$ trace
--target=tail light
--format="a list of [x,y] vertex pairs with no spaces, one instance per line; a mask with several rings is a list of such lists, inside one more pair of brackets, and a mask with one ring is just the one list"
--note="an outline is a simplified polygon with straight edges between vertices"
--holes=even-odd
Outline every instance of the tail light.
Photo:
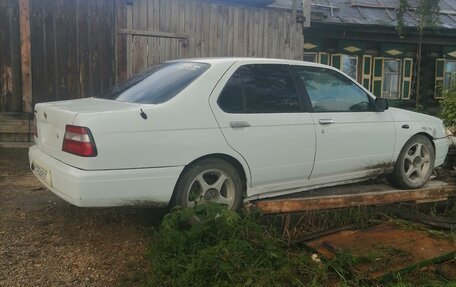
[[66,128],[63,143],[62,150],[69,153],[80,156],[85,157],[93,157],[97,156],[97,151],[95,143],[92,135],[90,131],[87,127],[83,127],[71,125],[66,125]]

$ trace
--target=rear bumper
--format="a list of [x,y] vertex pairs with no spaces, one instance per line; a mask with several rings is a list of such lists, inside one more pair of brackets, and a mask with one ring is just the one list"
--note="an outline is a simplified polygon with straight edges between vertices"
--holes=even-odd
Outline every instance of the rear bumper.
[[449,147],[449,139],[445,137],[445,138],[434,139],[435,149],[436,158],[435,161],[435,167],[439,166],[443,164],[447,155]]
[[29,156],[30,166],[33,163],[43,168],[48,172],[48,176],[44,180],[35,174],[42,184],[55,194],[66,201],[74,205],[82,207],[100,207],[133,205],[141,205],[164,206],[168,204],[171,198],[175,185],[180,174],[184,167],[148,168],[113,170],[91,171],[81,170],[68,165],[42,152],[36,145],[29,148]]

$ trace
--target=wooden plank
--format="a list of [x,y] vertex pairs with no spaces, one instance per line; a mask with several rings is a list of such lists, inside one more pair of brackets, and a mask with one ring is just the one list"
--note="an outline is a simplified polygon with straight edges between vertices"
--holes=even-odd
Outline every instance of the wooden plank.
[[213,10],[214,14],[212,18],[215,22],[215,26],[213,26],[216,32],[215,37],[216,38],[212,39],[215,43],[213,47],[214,51],[215,49],[213,56],[223,56],[223,24],[224,20],[223,13],[223,8],[220,4],[216,6],[216,10]]
[[[165,16],[166,14],[165,23],[165,28],[164,32],[171,32],[171,23],[174,19],[172,17],[172,2],[169,0],[167,0],[165,3]],[[171,51],[171,44],[169,40],[164,38],[165,56],[164,60],[168,60],[170,59]]]
[[228,23],[229,19],[228,8],[230,7],[220,5],[222,9],[221,10],[221,17],[220,17],[222,21],[221,38],[221,43],[222,47],[220,52],[221,52],[220,56],[228,56],[228,38],[229,36],[228,27],[231,23]]
[[[115,32],[116,44],[116,49],[115,54],[116,62],[115,60],[116,74],[116,82],[124,81],[127,77],[127,35]],[[127,29],[127,9],[125,1],[121,0],[116,0],[115,5],[116,14],[115,23],[115,31],[119,31],[121,29]]]
[[115,26],[115,4],[114,0],[110,1],[106,1],[102,0],[101,3],[105,3],[103,10],[102,8],[103,29],[105,37],[104,37],[102,53],[103,58],[102,65],[102,92],[103,94],[114,85],[116,81],[115,62],[115,48],[116,44],[115,39],[116,32],[114,28]]
[[[382,189],[378,186],[364,185],[365,192],[359,193],[359,186],[354,187],[352,193],[347,192],[347,194],[339,195],[315,196],[285,199],[275,199],[261,200],[251,203],[266,214],[277,213],[285,213],[338,208],[375,205],[430,199],[438,199],[444,197],[456,196],[456,186],[431,181],[423,188],[412,190],[396,190],[392,188],[386,190],[383,184]],[[379,191],[367,191],[376,189],[380,189]]]
[[[193,53],[191,53],[194,46],[194,26],[191,16],[191,3],[195,1],[189,1],[181,0],[180,4],[181,16],[183,20],[181,19],[179,32],[185,34],[192,34],[193,36],[193,37],[191,37],[187,40],[182,41],[182,45],[185,45],[185,47],[182,47],[182,55],[184,58],[195,57],[194,51]],[[193,41],[191,44],[189,41]]]
[[251,18],[250,10],[249,9],[245,9],[244,12],[244,35],[243,33],[244,42],[243,53],[242,53],[244,57],[248,57],[251,56],[249,52],[250,52],[249,47],[250,46],[249,41],[251,39],[250,34],[250,28],[252,25],[250,24],[252,19]]
[[2,125],[4,124],[0,125],[0,133],[8,133],[15,134],[26,133],[30,133],[30,128],[28,124],[26,125]]
[[28,126],[30,124],[30,120],[26,119],[21,120],[15,119],[1,119],[1,125],[4,126]]
[[263,57],[268,57],[269,41],[269,36],[271,28],[271,23],[269,19],[269,12],[266,10],[264,10],[264,15],[263,40],[263,44],[262,42],[263,48]]
[[39,102],[43,97],[43,93],[45,93],[45,89],[46,87],[45,82],[46,76],[44,71],[46,63],[45,61],[44,38],[43,12],[42,3],[35,0],[31,0],[30,5],[30,9],[31,14],[30,21],[31,45],[33,48],[31,49],[32,69],[32,76],[33,104]]
[[200,3],[200,7],[202,7],[202,22],[201,37],[202,41],[201,48],[201,56],[210,56],[210,51],[209,53],[210,47],[210,35],[211,31],[210,22],[211,15],[210,10],[210,5]]
[[[155,32],[159,32],[160,30],[160,19],[161,15],[160,10],[160,1],[158,0],[154,0],[153,7],[153,31]],[[152,42],[153,46],[153,64],[157,64],[160,63],[160,39],[154,37]]]
[[233,31],[232,41],[233,49],[233,56],[238,56],[242,53],[240,53],[241,39],[240,35],[239,26],[242,25],[240,18],[240,13],[239,9],[236,7],[234,8],[233,9],[233,21],[231,27],[232,25]]
[[209,30],[210,28],[209,35],[209,51],[208,56],[212,57],[217,55],[217,40],[218,32],[217,34],[218,28],[218,13],[217,6],[211,4],[210,9],[210,23]]
[[[137,49],[135,52],[136,63],[135,61],[136,71],[139,72],[143,71],[148,65],[148,61],[147,40],[149,40],[145,37],[138,37],[138,44]],[[148,10],[148,0],[138,0],[138,26],[135,28],[141,31],[142,30],[147,30],[148,26],[148,20],[147,16]]]
[[9,44],[10,48],[10,52],[11,65],[10,65],[12,72],[11,74],[12,78],[11,85],[12,83],[12,95],[10,101],[10,106],[8,111],[13,112],[19,112],[23,111],[22,86],[21,79],[22,81],[21,64],[20,29],[19,5],[16,1],[12,1],[12,7],[11,13],[9,19],[9,28],[10,40]]
[[[2,138],[3,138],[1,133],[0,136],[0,147],[3,148],[28,148],[34,144],[33,142],[23,142],[7,141],[3,141]],[[10,134],[7,135],[11,136]]]
[[[133,35],[129,34],[127,34],[127,77],[131,77],[132,76],[132,72],[133,66],[132,68],[132,63],[133,55],[132,57],[133,49]],[[127,29],[132,30],[133,28],[133,16],[132,5],[127,5]]]
[[0,120],[28,120],[33,118],[33,114],[31,113],[25,113],[7,112],[3,112],[1,113],[0,114]]
[[[147,55],[147,66],[151,66],[154,65],[154,53],[156,49],[154,44],[155,38],[149,37],[147,38],[146,39],[146,43],[147,49],[146,47]],[[155,27],[154,26],[154,18],[153,20],[154,12],[154,1],[152,0],[148,0],[147,7],[147,30],[150,31],[154,31]]]
[[13,97],[13,92],[14,88],[13,81],[13,72],[11,55],[14,48],[14,46],[11,41],[12,37],[12,29],[11,25],[17,24],[12,22],[12,8],[8,8],[6,9],[0,9],[0,26],[3,29],[0,29],[0,112],[12,111],[11,101]]
[[32,82],[31,59],[30,29],[30,5],[29,0],[19,0],[20,10],[20,28],[21,50],[21,60],[22,82],[22,88],[23,110],[25,112],[32,112],[33,109],[32,104]]
[[[170,21],[170,30],[168,30],[172,33],[177,33],[178,28],[180,19],[179,20],[178,0],[168,0],[171,2]],[[178,41],[171,40],[170,43],[170,54],[169,59],[174,59],[178,58],[179,50],[179,48]]]
[[81,98],[87,97],[91,95],[90,88],[90,65],[91,61],[90,56],[89,37],[90,39],[89,30],[89,25],[88,21],[90,10],[89,1],[80,0],[78,4],[78,13],[76,21],[76,24],[78,28],[78,74],[79,96]]
[[[179,11],[180,15],[179,18],[179,22],[178,33],[183,33],[184,35],[188,31],[190,24],[187,18],[186,18],[188,13],[189,13],[190,6],[185,4],[189,2],[188,1],[182,0],[180,0],[178,4],[179,4]],[[187,58],[188,56],[188,40],[179,40],[178,43],[179,54],[179,58]]]

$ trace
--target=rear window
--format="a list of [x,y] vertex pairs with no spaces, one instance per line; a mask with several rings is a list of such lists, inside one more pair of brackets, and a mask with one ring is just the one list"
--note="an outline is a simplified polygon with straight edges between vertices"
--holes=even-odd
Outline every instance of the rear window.
[[205,63],[185,62],[170,62],[154,66],[113,87],[109,92],[101,97],[103,98],[126,102],[146,104],[158,104],[166,102],[175,96],[208,69],[210,65]]

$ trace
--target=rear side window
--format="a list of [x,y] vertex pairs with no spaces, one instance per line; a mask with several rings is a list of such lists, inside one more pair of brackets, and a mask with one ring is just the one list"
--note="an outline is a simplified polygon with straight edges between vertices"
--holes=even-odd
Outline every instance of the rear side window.
[[252,65],[246,65],[239,68],[231,77],[224,88],[218,100],[218,103],[222,110],[228,113],[293,113],[301,111],[298,95],[287,65],[267,64],[256,64]]
[[126,102],[146,104],[159,104],[167,101],[175,96],[208,69],[209,64],[201,63],[179,61],[175,62],[164,63],[150,68],[141,73],[136,75],[128,80],[113,87],[103,98]]

